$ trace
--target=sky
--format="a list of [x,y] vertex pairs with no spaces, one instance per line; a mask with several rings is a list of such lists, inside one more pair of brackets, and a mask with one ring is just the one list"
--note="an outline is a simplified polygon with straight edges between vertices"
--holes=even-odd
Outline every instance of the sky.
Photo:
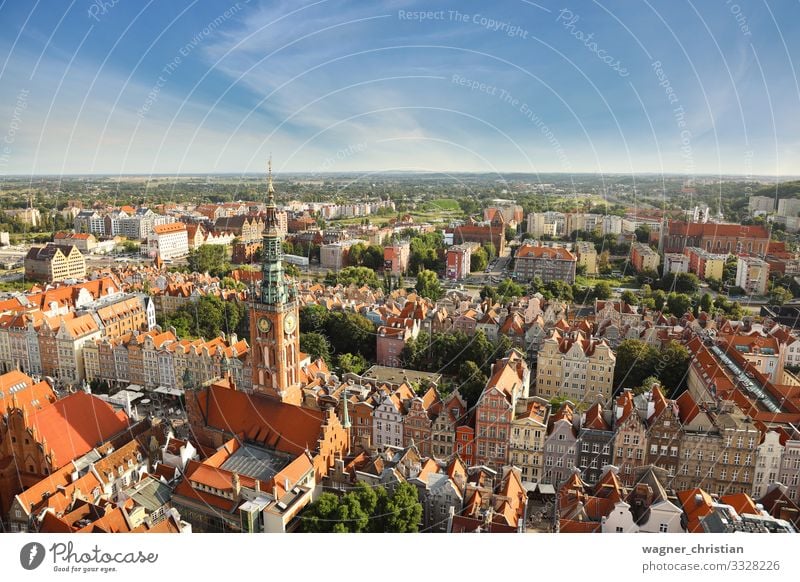
[[650,0],[559,3],[523,0],[426,2],[390,1],[153,0],[0,0],[0,175],[245,173],[263,171],[270,153],[276,172],[567,172],[771,176],[800,174],[800,2]]

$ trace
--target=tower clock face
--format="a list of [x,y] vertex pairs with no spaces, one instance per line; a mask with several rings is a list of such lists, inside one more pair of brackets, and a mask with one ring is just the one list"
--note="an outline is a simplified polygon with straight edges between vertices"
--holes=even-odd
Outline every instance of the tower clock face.
[[290,334],[294,332],[297,324],[296,317],[291,313],[286,315],[284,322],[284,330],[286,334]]
[[257,326],[260,332],[264,333],[268,333],[270,330],[272,325],[270,320],[265,317],[260,317],[257,322]]

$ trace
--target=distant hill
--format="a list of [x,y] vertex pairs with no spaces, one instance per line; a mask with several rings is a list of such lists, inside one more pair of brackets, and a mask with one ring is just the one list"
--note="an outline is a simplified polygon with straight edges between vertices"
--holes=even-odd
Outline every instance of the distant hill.
[[774,197],[777,189],[777,194],[779,199],[800,197],[800,181],[788,181],[775,185],[765,186],[752,193],[754,195],[761,196]]

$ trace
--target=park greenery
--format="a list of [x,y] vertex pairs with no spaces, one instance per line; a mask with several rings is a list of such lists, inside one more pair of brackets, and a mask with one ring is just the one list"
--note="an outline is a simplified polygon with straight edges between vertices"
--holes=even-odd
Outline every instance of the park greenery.
[[165,330],[172,327],[179,338],[200,338],[211,339],[218,336],[222,333],[229,334],[236,333],[241,337],[247,337],[248,332],[247,307],[242,301],[226,301],[214,295],[205,295],[194,301],[188,302],[173,312],[159,315],[158,324]]
[[690,354],[687,348],[674,340],[670,341],[664,348],[659,349],[643,341],[635,339],[625,339],[618,345],[616,352],[616,360],[614,376],[614,385],[619,388],[632,388],[637,394],[647,389],[645,381],[649,377],[656,378],[664,386],[666,395],[670,397],[675,397],[685,388],[689,364],[691,360]]
[[301,516],[304,532],[314,533],[416,533],[422,518],[423,509],[419,501],[417,488],[409,483],[404,482],[397,484],[391,492],[382,486],[371,487],[361,480],[354,489],[341,496],[328,492],[322,493],[318,499],[304,510]]
[[[308,334],[315,334],[327,340],[327,346],[322,345],[317,337],[305,346],[311,350],[315,350],[319,357],[327,358],[327,362],[333,362],[335,357],[336,364],[342,371],[359,373],[367,363],[375,358],[376,339],[375,341],[376,328],[374,323],[362,315],[347,311],[330,311],[320,305],[307,305],[300,309],[300,323],[301,339]],[[342,361],[344,355],[348,356]],[[301,344],[301,349],[306,351]]]
[[457,388],[470,405],[475,405],[486,383],[492,367],[496,360],[505,356],[512,347],[512,341],[506,336],[501,334],[496,342],[490,341],[482,330],[477,330],[471,337],[460,331],[443,333],[439,332],[431,334],[422,330],[416,338],[409,339],[401,353],[402,365],[406,368],[448,375],[453,381],[450,389]]

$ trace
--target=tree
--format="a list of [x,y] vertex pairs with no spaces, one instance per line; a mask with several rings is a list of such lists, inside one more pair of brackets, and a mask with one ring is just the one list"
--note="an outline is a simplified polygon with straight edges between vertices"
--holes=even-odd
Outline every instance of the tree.
[[326,276],[325,284],[332,285],[340,284],[346,286],[350,285],[363,286],[367,286],[374,289],[382,288],[382,282],[378,279],[377,274],[373,269],[361,266],[348,266],[335,273],[329,272]]
[[416,487],[405,480],[397,485],[385,506],[380,508],[383,519],[378,517],[377,521],[382,523],[373,524],[374,531],[378,532],[407,533],[417,533],[422,516],[422,506],[419,501],[418,491]]
[[283,266],[285,274],[290,277],[295,278],[299,277],[301,274],[300,270],[297,265],[290,263],[284,263]]
[[642,394],[650,391],[655,384],[660,384],[659,379],[654,376],[648,376],[643,382],[640,386],[633,388],[634,395]]
[[677,317],[681,317],[692,309],[692,300],[687,294],[677,293],[672,292],[667,298],[667,308],[669,312]]
[[651,270],[644,270],[636,274],[637,283],[640,285],[648,284],[658,280],[659,278],[658,272]]
[[459,391],[466,401],[469,409],[476,405],[488,381],[487,377],[476,363],[470,360],[463,363],[459,370]]
[[705,312],[710,314],[712,310],[713,306],[713,301],[711,295],[708,293],[704,293],[700,300],[699,306],[701,311]]
[[633,388],[642,385],[645,378],[652,375],[660,353],[647,343],[636,339],[626,339],[621,342],[617,348],[614,381],[615,385],[622,388]]
[[398,484],[390,494],[383,486],[371,487],[363,482],[359,482],[355,489],[340,497],[332,493],[324,493],[304,510],[301,516],[304,531],[311,533],[357,533],[361,532],[380,533],[408,533],[417,532],[422,516],[422,507],[419,501],[417,488],[406,481]]
[[164,328],[175,327],[177,337],[201,337],[209,339],[219,336],[221,332],[227,333],[242,332],[246,319],[246,308],[243,303],[236,301],[225,301],[214,295],[201,296],[196,302],[187,303],[174,312],[159,317],[159,324]]
[[359,354],[368,360],[374,358],[376,346],[375,334],[376,330],[373,322],[361,315],[353,312],[336,311],[329,313],[325,323],[325,333],[335,354]]
[[638,242],[647,244],[650,240],[650,236],[651,232],[650,227],[646,225],[641,225],[635,229],[634,233],[636,238]]
[[221,245],[208,245],[204,244],[190,252],[187,259],[187,263],[191,272],[208,273],[213,276],[222,277],[229,274],[231,270],[230,264],[227,259],[227,251],[225,246]]
[[415,287],[416,291],[422,296],[431,299],[432,301],[436,301],[444,294],[438,276],[434,271],[426,270],[421,270],[417,275],[417,279]]
[[632,306],[638,305],[639,301],[638,297],[635,293],[630,290],[626,290],[621,293],[621,300],[625,303]]
[[331,358],[330,345],[326,337],[320,333],[312,332],[300,333],[300,350],[310,356],[312,360],[316,360],[322,358],[326,363],[330,364]]
[[598,281],[594,287],[594,295],[597,299],[601,300],[605,300],[611,297],[612,293],[612,288],[610,284],[606,281]]
[[353,373],[359,375],[367,369],[368,363],[362,354],[344,353],[337,356],[337,366],[342,374],[349,373]]
[[554,280],[547,283],[545,288],[548,290],[553,298],[568,302],[572,302],[574,298],[573,295],[572,286],[564,281],[558,280]]
[[245,284],[241,281],[237,281],[230,276],[226,276],[220,281],[220,285],[223,289],[242,290],[246,288]]
[[772,305],[780,306],[793,298],[793,294],[786,288],[781,286],[773,285],[770,293],[769,300],[769,304]]
[[659,287],[668,292],[673,291],[678,293],[693,294],[698,293],[700,286],[700,279],[693,273],[668,273],[660,280]]
[[351,265],[356,266],[362,266],[363,257],[366,247],[365,243],[359,242],[349,247],[348,256],[348,260]]
[[487,268],[488,264],[488,257],[486,251],[481,246],[471,253],[470,264],[470,272],[479,272],[483,271]]
[[329,313],[327,309],[321,305],[317,304],[308,304],[301,308],[299,313],[300,329],[301,333],[314,332],[318,332],[325,329],[327,320]]
[[525,288],[520,284],[519,284],[508,278],[500,282],[497,287],[497,292],[503,301],[507,301],[514,297],[522,297],[525,293]]
[[488,259],[491,261],[493,259],[497,256],[497,251],[495,245],[491,242],[486,242],[482,244],[482,248],[486,251]]
[[655,366],[655,371],[661,382],[674,398],[678,391],[682,390],[685,385],[691,358],[689,350],[683,345],[676,341],[672,340],[662,349],[658,357],[658,361]]
[[340,505],[339,499],[335,494],[326,492],[320,495],[316,502],[312,503],[302,514],[303,524],[304,531],[310,533],[320,533],[345,532],[350,531],[348,527],[344,526],[345,529],[333,530],[336,525],[342,525],[342,518],[339,507]]
[[488,285],[484,285],[481,289],[479,293],[481,300],[488,299],[492,301],[493,303],[498,301],[499,295],[496,289]]
[[658,311],[663,311],[664,307],[666,303],[667,296],[662,290],[657,290],[653,293],[652,297],[654,304],[654,308]]
[[510,241],[516,238],[517,234],[517,233],[516,229],[510,226],[506,226],[504,232],[504,237],[506,241]]

